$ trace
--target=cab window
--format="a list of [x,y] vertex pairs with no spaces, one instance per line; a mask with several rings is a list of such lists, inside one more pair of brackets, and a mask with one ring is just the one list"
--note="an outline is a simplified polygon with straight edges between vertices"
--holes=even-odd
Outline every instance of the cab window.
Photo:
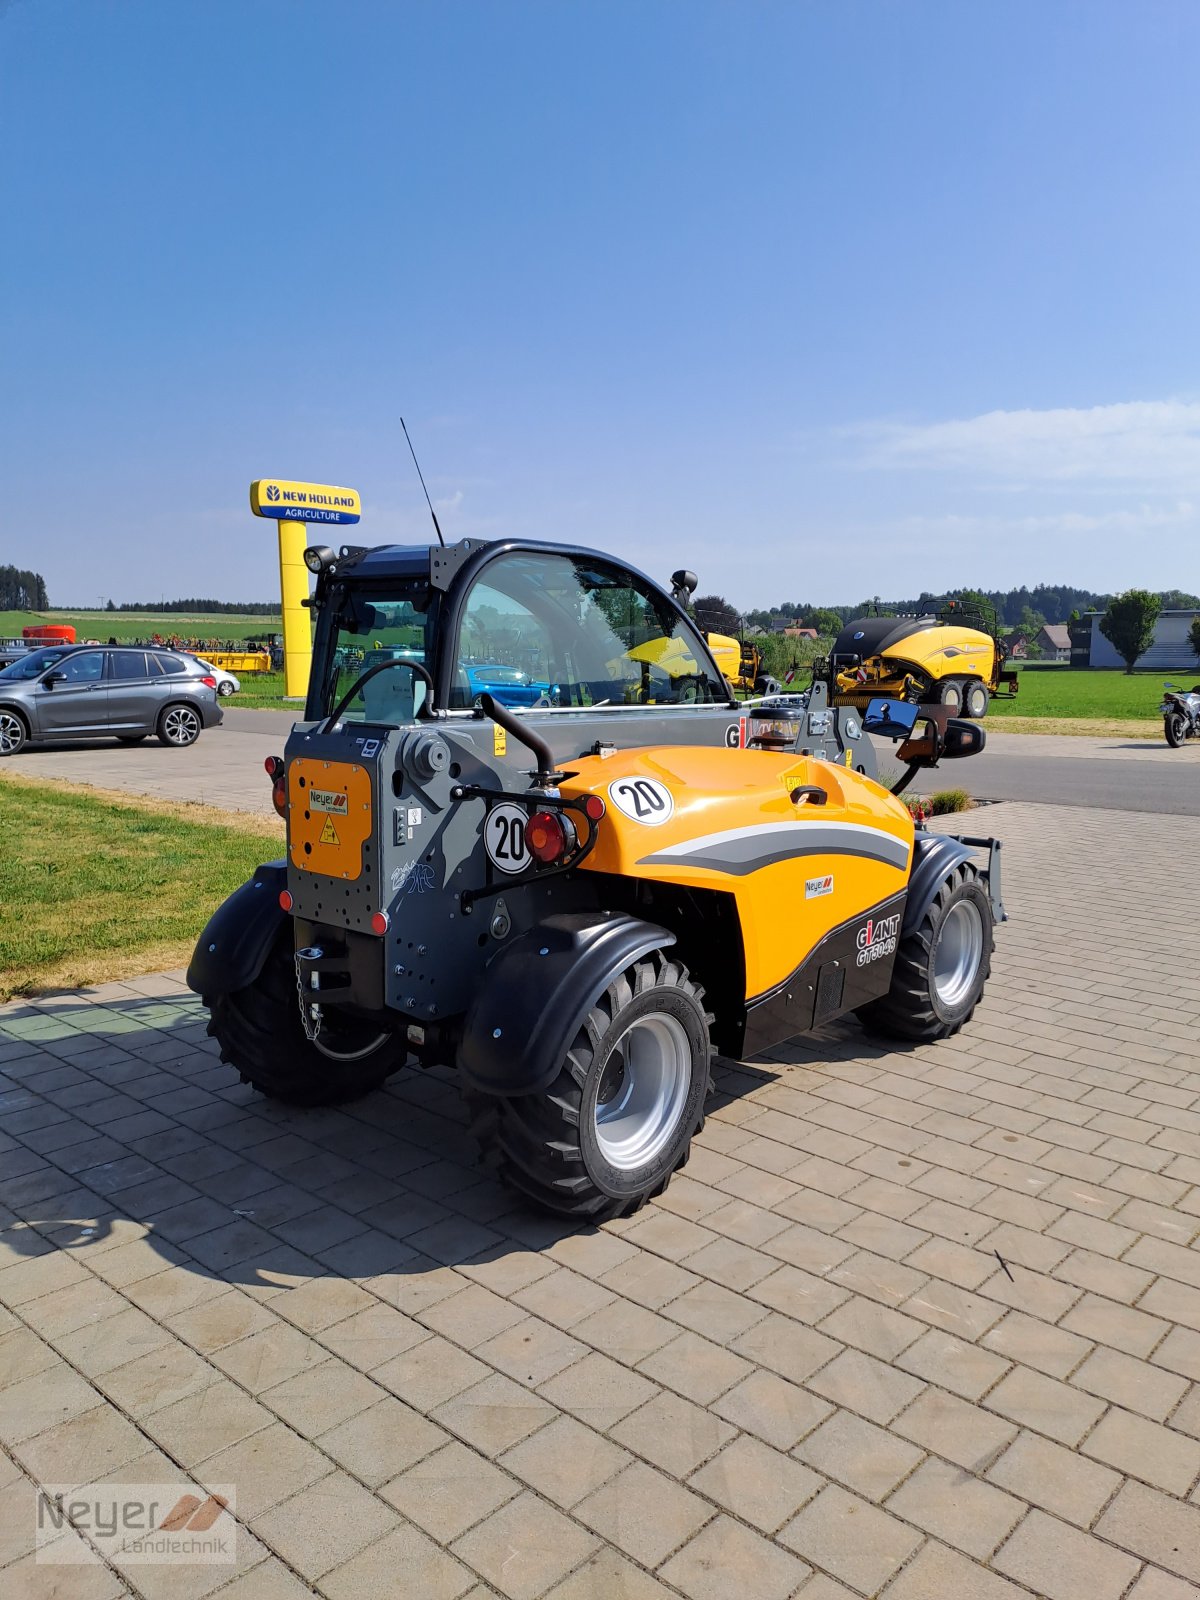
[[393,585],[346,596],[338,609],[331,682],[326,704],[329,712],[370,668],[392,662],[359,687],[342,713],[343,720],[397,726],[412,721],[425,701],[426,685],[411,669],[411,665],[426,666],[426,616],[430,598],[427,584],[399,580]]
[[615,565],[565,555],[515,551],[490,561],[470,590],[461,613],[451,686],[451,708],[469,708],[486,690],[501,704],[512,706],[672,705],[727,702],[729,693],[692,625],[649,586]]

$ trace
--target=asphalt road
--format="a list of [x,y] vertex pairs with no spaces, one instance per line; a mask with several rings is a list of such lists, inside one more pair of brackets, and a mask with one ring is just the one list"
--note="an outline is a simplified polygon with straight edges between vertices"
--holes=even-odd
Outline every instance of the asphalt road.
[[[1006,734],[990,728],[986,749],[979,755],[920,775],[911,788],[920,794],[960,785],[979,800],[1012,800],[1200,817],[1200,743],[1172,752],[1163,741]],[[27,749],[13,761],[13,770],[176,800],[197,800],[233,809],[271,813],[269,787],[263,768],[264,757],[281,753],[294,719],[289,712],[226,710],[222,727],[205,732],[195,746],[185,751],[168,750],[153,741],[131,748],[108,742]],[[880,751],[882,764],[894,766],[886,749]]]

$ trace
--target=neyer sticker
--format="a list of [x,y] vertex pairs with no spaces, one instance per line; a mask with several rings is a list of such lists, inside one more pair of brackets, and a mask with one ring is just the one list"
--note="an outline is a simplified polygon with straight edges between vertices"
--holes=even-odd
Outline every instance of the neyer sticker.
[[348,814],[348,794],[343,791],[324,791],[313,788],[309,791],[308,806],[309,811],[343,815]]
[[661,783],[650,778],[633,777],[619,779],[608,786],[609,799],[626,817],[650,827],[666,823],[673,814],[674,804],[672,793]]

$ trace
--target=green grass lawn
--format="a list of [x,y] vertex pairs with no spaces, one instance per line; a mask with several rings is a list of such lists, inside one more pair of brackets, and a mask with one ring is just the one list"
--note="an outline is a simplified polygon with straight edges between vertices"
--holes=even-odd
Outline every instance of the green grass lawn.
[[0,638],[20,637],[23,627],[49,623],[75,627],[78,639],[95,638],[105,642],[112,636],[119,641],[150,638],[156,633],[163,637],[173,635],[237,642],[279,632],[282,626],[280,617],[227,614],[199,614],[48,611],[40,614],[0,610]]
[[119,799],[0,773],[0,811],[5,825],[0,861],[0,1000],[49,988],[72,987],[184,964],[211,911],[261,863],[283,853],[282,828],[267,819],[226,817],[205,808]]
[[[1136,673],[1132,677],[1120,671],[1058,669],[1039,671],[1021,670],[1018,696],[1014,699],[996,699],[988,712],[989,718],[1064,718],[1109,721],[1156,719],[1164,675],[1160,673]],[[1188,685],[1200,679],[1199,661],[1196,672],[1187,679]]]

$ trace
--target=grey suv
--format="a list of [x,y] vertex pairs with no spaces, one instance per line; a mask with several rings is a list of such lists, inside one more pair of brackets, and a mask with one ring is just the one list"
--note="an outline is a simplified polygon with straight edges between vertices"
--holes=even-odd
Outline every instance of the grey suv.
[[202,729],[220,724],[222,717],[213,679],[193,659],[167,650],[112,646],[58,646],[35,650],[0,671],[0,758],[17,753],[28,741],[54,741],[113,736],[123,743],[136,743],[153,733],[167,746],[182,748],[195,742]]

